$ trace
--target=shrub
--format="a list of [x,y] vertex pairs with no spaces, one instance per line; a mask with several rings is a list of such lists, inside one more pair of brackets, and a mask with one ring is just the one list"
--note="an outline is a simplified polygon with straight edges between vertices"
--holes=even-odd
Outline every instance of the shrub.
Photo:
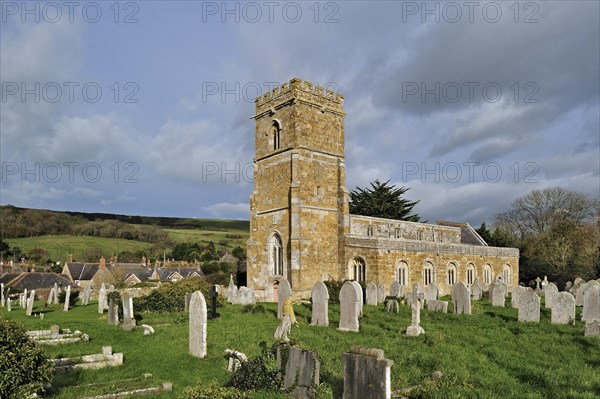
[[[135,312],[141,312],[145,311],[152,312],[167,312],[182,311],[185,306],[185,294],[201,291],[210,307],[210,293],[211,285],[205,279],[197,278],[188,278],[172,284],[164,284],[159,288],[153,291],[149,294],[145,296],[137,298],[133,298],[134,308]],[[219,305],[222,304],[223,299],[219,296]]]
[[341,289],[343,285],[347,280],[332,280],[328,281],[323,281],[326,286],[328,290],[329,296],[329,303],[332,304],[338,304],[340,303],[339,298],[339,294]]
[[20,399],[28,397],[37,392],[43,390],[43,384],[51,381],[54,366],[43,357],[43,350],[35,343],[27,337],[25,327],[15,322],[6,320],[0,315],[0,397],[10,399]]
[[[69,297],[69,306],[71,307],[75,306],[76,303],[79,298],[79,291],[76,291],[72,290]],[[60,304],[65,302],[66,293],[66,291],[61,291],[58,296]]]
[[242,362],[239,368],[233,373],[228,385],[243,391],[250,390],[278,390],[282,383],[282,379],[281,374],[278,369],[275,356],[273,352],[264,348],[262,354],[255,358],[250,359],[246,362]]
[[207,385],[198,385],[195,387],[189,387],[185,389],[178,399],[242,399],[251,398],[248,394],[231,387],[223,387],[217,386],[214,382]]

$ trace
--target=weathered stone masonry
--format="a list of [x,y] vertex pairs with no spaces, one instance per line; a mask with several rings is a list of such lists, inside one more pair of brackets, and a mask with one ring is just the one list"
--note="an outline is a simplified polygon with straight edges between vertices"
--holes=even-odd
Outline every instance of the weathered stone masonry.
[[[256,156],[254,160],[254,190],[250,199],[250,238],[248,242],[248,284],[263,301],[275,301],[277,282],[284,278],[290,282],[294,297],[308,297],[315,282],[330,279],[357,279],[382,283],[387,287],[395,280],[408,287],[417,282],[436,282],[443,293],[449,293],[451,283],[461,281],[469,284],[475,278],[484,283],[501,276],[510,285],[518,283],[518,249],[490,247],[467,225],[426,224],[350,215],[348,208],[348,192],[345,186],[344,135],[344,96],[297,79],[293,80],[256,99]],[[480,242],[465,244],[461,239],[461,229],[471,231]]]

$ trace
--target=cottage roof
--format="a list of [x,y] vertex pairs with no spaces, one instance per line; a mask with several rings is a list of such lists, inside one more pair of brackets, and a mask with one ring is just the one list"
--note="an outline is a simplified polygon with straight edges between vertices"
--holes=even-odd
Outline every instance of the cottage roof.
[[50,273],[26,273],[24,272],[10,282],[9,286],[22,291],[25,289],[31,290],[49,288],[53,287],[55,283],[65,286],[73,284],[66,274]]

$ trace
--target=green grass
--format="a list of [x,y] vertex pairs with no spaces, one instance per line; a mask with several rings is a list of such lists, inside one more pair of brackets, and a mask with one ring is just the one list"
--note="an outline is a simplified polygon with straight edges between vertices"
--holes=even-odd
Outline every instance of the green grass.
[[[245,247],[247,239],[249,238],[249,230],[226,230],[228,231],[218,230],[190,229],[162,229],[168,233],[170,238],[177,242],[184,242],[188,243],[197,241],[205,244],[211,241],[216,244],[224,240],[228,242],[228,246],[230,250],[236,247],[236,246]],[[227,235],[238,235],[242,238],[228,238]]]
[[[421,323],[427,334],[419,337],[407,337],[402,333],[410,323],[410,309],[402,305],[399,314],[384,313],[381,307],[365,306],[359,333],[341,332],[336,329],[339,319],[339,305],[329,305],[330,327],[310,327],[310,307],[301,304],[295,308],[300,327],[292,329],[292,339],[300,346],[316,351],[321,361],[321,381],[330,384],[336,398],[340,398],[343,390],[343,370],[341,355],[354,345],[384,349],[386,358],[394,361],[392,368],[392,388],[399,393],[409,386],[414,388],[403,396],[414,398],[598,398],[600,394],[600,339],[583,336],[584,326],[579,320],[576,325],[560,326],[550,324],[550,311],[543,308],[540,324],[517,323],[517,310],[508,308],[493,308],[484,300],[474,303],[472,316],[421,312]],[[29,329],[44,329],[55,323],[64,328],[78,329],[90,335],[91,342],[45,348],[46,355],[54,357],[75,356],[100,352],[103,345],[112,345],[114,352],[124,352],[124,366],[57,377],[54,385],[60,389],[54,398],[67,399],[79,397],[73,386],[138,378],[144,373],[153,373],[152,385],[167,381],[173,382],[175,391],[160,398],[175,398],[187,386],[194,385],[197,381],[225,383],[229,378],[223,353],[226,348],[236,349],[252,356],[259,354],[261,340],[272,344],[273,334],[278,324],[275,304],[266,304],[266,314],[244,314],[241,306],[229,305],[221,309],[221,318],[208,321],[208,356],[201,360],[188,355],[187,314],[142,314],[144,323],[155,326],[156,334],[144,337],[141,331],[125,332],[120,327],[108,326],[105,316],[97,315],[97,308],[93,302],[89,307],[77,306],[67,313],[54,306],[42,319],[25,316],[19,307],[9,314],[2,307],[2,315],[26,323]],[[438,384],[431,381],[430,376],[437,369],[445,375]],[[256,394],[256,398],[285,398],[284,394]]]

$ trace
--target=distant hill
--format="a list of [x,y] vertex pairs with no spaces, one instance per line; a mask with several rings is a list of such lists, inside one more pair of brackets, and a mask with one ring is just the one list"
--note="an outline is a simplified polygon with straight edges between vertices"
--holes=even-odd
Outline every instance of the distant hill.
[[[53,235],[70,234],[99,236],[115,238],[137,239],[148,242],[155,242],[163,237],[153,233],[153,229],[194,229],[218,231],[249,231],[249,221],[235,220],[180,218],[145,216],[135,216],[100,213],[66,212],[16,207],[11,205],[0,206],[1,238],[31,237],[45,235]],[[95,232],[90,235],[89,230]],[[101,230],[106,232],[96,233]]]

